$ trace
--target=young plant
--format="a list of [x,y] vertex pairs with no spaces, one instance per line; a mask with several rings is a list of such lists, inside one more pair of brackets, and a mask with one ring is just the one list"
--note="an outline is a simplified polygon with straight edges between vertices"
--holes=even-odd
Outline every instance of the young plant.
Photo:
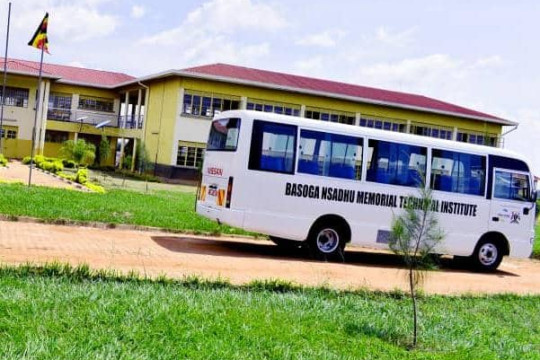
[[434,267],[432,254],[435,254],[437,248],[444,239],[444,234],[438,225],[438,221],[432,206],[434,205],[430,188],[425,186],[425,178],[423,176],[419,183],[417,196],[410,196],[405,207],[404,213],[398,216],[394,217],[391,230],[390,243],[390,247],[394,253],[402,256],[406,264],[408,271],[409,288],[413,309],[413,341],[412,348],[416,347],[418,336],[418,328],[417,289],[422,284],[425,279],[427,269]]

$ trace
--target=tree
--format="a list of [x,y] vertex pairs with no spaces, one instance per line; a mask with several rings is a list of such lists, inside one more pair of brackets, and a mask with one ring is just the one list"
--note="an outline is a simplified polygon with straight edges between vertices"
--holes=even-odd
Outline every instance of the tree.
[[61,152],[64,157],[70,160],[72,160],[81,165],[89,165],[93,163],[95,159],[96,155],[96,148],[94,144],[88,143],[83,139],[80,139],[76,141],[72,140],[68,140],[64,142],[61,148]]
[[424,178],[419,182],[418,191],[418,197],[410,196],[404,208],[404,213],[393,218],[390,239],[390,247],[394,253],[402,256],[407,267],[408,273],[409,287],[413,310],[413,342],[412,347],[416,347],[418,336],[417,288],[425,280],[426,270],[434,266],[432,255],[444,238],[444,234],[440,228],[438,222],[434,209],[436,205],[432,198],[431,189],[425,186]]
[[111,152],[110,143],[106,135],[102,134],[101,140],[99,146],[99,161],[101,165],[104,165],[110,156]]

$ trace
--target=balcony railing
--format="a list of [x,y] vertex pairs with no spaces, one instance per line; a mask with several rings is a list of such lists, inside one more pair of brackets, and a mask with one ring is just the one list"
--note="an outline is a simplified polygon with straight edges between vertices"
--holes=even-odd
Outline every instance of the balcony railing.
[[121,128],[134,129],[143,129],[144,115],[121,115],[123,116],[119,116],[119,127]]
[[48,108],[48,119],[53,120],[70,122],[74,122],[82,124],[95,125],[93,126],[100,125],[104,127],[110,127],[132,129],[142,129],[144,119],[144,115],[128,115],[128,116],[92,111],[79,110],[73,111],[69,109],[61,108]]

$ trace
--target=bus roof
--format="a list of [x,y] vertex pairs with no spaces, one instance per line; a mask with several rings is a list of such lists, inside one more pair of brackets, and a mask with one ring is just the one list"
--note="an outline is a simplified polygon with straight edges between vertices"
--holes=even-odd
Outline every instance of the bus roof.
[[293,116],[250,110],[229,110],[221,113],[215,116],[215,119],[234,117],[247,118],[253,120],[266,120],[280,122],[318,130],[338,132],[342,134],[366,136],[384,140],[441,148],[450,150],[461,151],[479,154],[505,156],[521,160],[529,164],[528,159],[522,155],[506,149],[474,144],[459,142],[452,140],[441,139],[412,134],[377,129],[330,122],[320,121]]

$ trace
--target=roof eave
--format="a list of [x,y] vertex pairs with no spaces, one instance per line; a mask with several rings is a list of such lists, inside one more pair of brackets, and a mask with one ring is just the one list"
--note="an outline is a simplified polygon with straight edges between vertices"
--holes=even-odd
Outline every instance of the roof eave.
[[[33,72],[32,72],[13,70],[8,69],[7,72],[9,74],[20,75],[25,76],[36,77],[36,79],[40,75]],[[60,79],[60,77],[46,73],[42,73],[42,78],[46,78],[56,80]]]
[[116,86],[122,86],[136,83],[144,81],[158,79],[173,76],[179,76],[218,81],[261,87],[277,90],[282,90],[299,93],[327,97],[371,104],[387,106],[417,111],[433,113],[442,115],[483,121],[497,124],[505,126],[515,126],[519,123],[506,119],[477,116],[423,107],[384,101],[352,96],[342,95],[334,93],[306,89],[281,85],[265,83],[257,81],[238,79],[229,77],[198,73],[182,70],[169,70],[136,79]]

